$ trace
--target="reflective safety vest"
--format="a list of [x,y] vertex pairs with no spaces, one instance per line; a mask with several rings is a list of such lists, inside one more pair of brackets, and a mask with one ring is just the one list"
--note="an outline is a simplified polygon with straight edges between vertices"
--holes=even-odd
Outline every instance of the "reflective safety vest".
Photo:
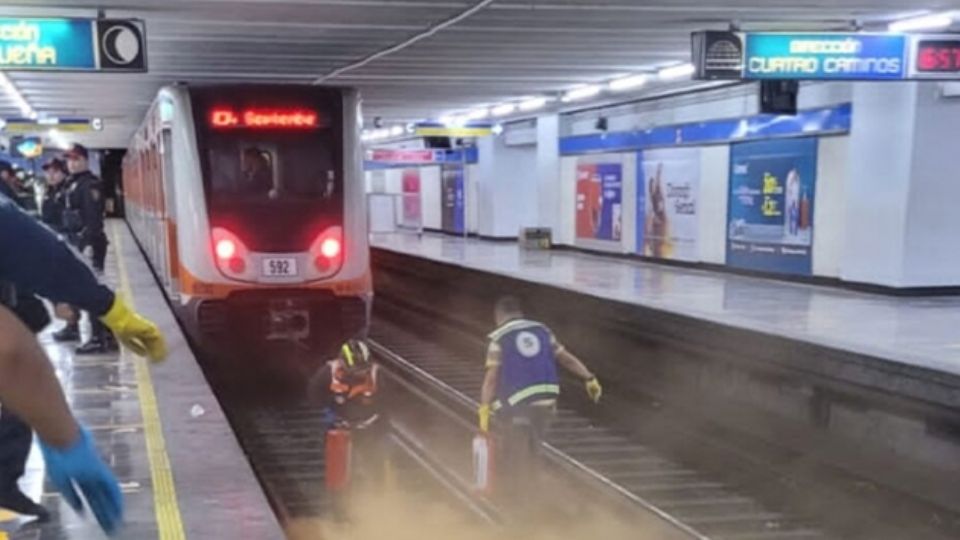
[[497,401],[492,405],[495,409],[503,407],[507,408],[547,400],[556,400],[560,391],[559,380],[551,333],[547,327],[537,322],[519,319],[507,322],[491,334],[490,339],[498,344],[501,352],[497,390]]
[[374,363],[362,379],[358,381],[348,381],[346,371],[342,368],[337,360],[332,360],[330,364],[331,377],[330,390],[334,397],[334,401],[339,405],[355,401],[365,404],[370,404],[377,391],[378,366]]

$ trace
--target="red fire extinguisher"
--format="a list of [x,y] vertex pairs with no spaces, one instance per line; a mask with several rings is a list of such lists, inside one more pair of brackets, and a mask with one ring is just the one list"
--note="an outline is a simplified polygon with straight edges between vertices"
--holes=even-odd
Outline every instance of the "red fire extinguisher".
[[350,485],[352,444],[350,430],[342,428],[334,428],[327,431],[325,443],[325,479],[327,489],[332,492],[337,492],[345,490]]
[[473,439],[472,447],[473,451],[474,477],[474,486],[477,491],[488,496],[493,491],[494,457],[494,446],[492,438],[484,433],[478,433]]

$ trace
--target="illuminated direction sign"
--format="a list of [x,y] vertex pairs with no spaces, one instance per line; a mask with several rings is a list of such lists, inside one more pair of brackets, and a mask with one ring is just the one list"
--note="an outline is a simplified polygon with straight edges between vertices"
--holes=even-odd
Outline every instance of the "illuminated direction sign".
[[866,33],[803,33],[706,31],[693,33],[693,55],[699,79],[765,80],[897,80],[920,79],[960,79],[960,35],[917,35]]
[[145,32],[143,21],[136,20],[0,18],[0,70],[64,70],[141,72],[147,70]]

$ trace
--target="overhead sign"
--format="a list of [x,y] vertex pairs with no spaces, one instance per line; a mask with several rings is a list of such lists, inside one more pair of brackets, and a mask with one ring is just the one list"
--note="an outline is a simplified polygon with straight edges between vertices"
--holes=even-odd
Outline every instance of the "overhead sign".
[[426,137],[434,136],[439,137],[480,137],[492,134],[492,125],[486,125],[447,126],[440,124],[417,124],[414,129],[415,136]]
[[902,79],[905,73],[904,58],[906,38],[901,35],[813,34],[761,34],[747,33],[743,76],[750,79]]
[[916,40],[912,53],[914,58],[913,67],[914,75],[918,77],[949,75],[957,75],[960,71],[960,36],[952,38],[925,38]]
[[699,79],[765,80],[895,80],[939,78],[943,79],[960,78],[960,40],[958,36],[837,32],[827,33],[732,32],[706,31],[693,34],[693,54]]
[[102,130],[103,126],[103,121],[99,118],[63,118],[47,119],[8,118],[0,122],[3,131],[7,133],[13,133],[28,134],[45,132],[51,129],[56,129],[62,132],[85,132]]
[[70,70],[93,71],[147,71],[144,22],[140,20],[79,19],[0,18],[0,70]]

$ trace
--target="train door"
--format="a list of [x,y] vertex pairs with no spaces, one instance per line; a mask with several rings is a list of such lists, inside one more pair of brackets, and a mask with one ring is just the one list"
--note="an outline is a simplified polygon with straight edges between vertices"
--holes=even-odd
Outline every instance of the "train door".
[[177,224],[176,183],[174,179],[172,131],[169,127],[164,127],[161,132],[160,159],[161,188],[165,211],[163,223],[164,235],[164,249],[166,256],[163,266],[167,290],[171,300],[175,302],[179,301],[180,282],[179,277],[179,258],[177,234]]

